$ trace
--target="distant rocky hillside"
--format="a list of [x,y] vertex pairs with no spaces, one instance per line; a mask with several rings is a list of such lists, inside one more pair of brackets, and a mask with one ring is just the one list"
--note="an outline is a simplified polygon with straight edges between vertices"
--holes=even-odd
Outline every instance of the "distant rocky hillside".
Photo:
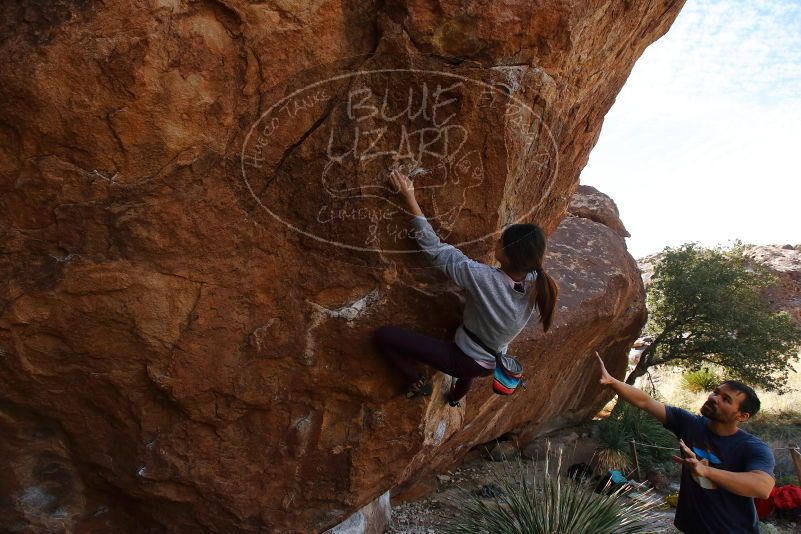
[[777,283],[764,291],[763,295],[775,311],[786,311],[790,314],[797,324],[801,325],[801,244],[778,246],[774,245],[760,246],[748,246],[747,255],[755,261],[767,265],[777,279]]

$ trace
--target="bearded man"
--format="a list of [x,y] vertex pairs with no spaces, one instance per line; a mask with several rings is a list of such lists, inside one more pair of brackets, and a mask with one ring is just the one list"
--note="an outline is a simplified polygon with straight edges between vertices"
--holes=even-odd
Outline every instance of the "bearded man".
[[759,533],[759,523],[753,498],[768,498],[775,483],[773,472],[775,461],[771,450],[764,442],[738,427],[757,413],[761,404],[753,389],[738,381],[725,381],[715,388],[701,408],[699,416],[677,407],[667,406],[634,387],[614,378],[608,373],[600,356],[596,353],[600,369],[600,383],[616,392],[621,399],[653,416],[678,437],[681,456],[674,456],[673,460],[683,466],[679,496],[674,523],[679,530],[687,534],[708,534]]

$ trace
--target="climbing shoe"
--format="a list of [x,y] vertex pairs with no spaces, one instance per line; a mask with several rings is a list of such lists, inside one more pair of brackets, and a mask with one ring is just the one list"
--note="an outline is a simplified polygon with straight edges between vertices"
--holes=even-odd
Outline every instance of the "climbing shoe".
[[462,406],[459,400],[453,400],[454,384],[452,383],[451,387],[448,393],[447,393],[445,397],[447,402],[450,407],[458,407],[460,408]]
[[424,377],[419,380],[411,384],[408,389],[406,393],[406,397],[410,399],[422,396],[430,396],[433,390],[432,383],[426,378]]

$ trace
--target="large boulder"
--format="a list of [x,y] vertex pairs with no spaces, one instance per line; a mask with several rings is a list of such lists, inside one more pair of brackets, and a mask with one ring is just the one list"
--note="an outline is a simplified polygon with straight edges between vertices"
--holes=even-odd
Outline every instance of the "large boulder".
[[589,218],[606,226],[612,229],[622,237],[631,237],[620,218],[620,215],[616,203],[607,195],[588,185],[581,185],[573,195],[568,206],[568,214],[573,216]]
[[[457,2],[326,0],[301,4],[236,0],[103,1],[6,2],[0,8],[0,380],[0,530],[155,532],[318,532],[333,526],[398,485],[459,458],[471,445],[523,427],[531,434],[592,413],[604,396],[586,372],[590,352],[600,349],[618,374],[643,311],[622,242],[613,231],[580,217],[559,224],[608,111],[639,55],[669,27],[684,2],[509,1],[499,5]],[[408,234],[408,219],[384,185],[387,166],[417,160],[429,171],[419,179],[420,201],[441,234],[476,258],[489,260],[497,232],[508,222],[533,219],[553,234],[548,266],[563,286],[558,320],[547,337],[533,323],[513,346],[530,371],[530,389],[510,399],[494,398],[485,386],[470,393],[465,411],[448,409],[437,394],[426,402],[410,403],[400,395],[401,382],[374,351],[370,333],[390,321],[447,339],[459,321],[460,295],[416,253]]]

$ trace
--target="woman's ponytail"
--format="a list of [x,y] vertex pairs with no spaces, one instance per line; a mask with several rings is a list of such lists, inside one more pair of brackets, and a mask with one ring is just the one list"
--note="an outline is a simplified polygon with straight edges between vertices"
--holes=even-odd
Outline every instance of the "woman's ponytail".
[[540,321],[544,331],[548,331],[552,323],[555,312],[559,289],[557,284],[553,278],[545,272],[541,267],[535,270],[537,277],[535,283],[536,290],[532,298],[535,302],[530,305],[536,304],[539,314]]

